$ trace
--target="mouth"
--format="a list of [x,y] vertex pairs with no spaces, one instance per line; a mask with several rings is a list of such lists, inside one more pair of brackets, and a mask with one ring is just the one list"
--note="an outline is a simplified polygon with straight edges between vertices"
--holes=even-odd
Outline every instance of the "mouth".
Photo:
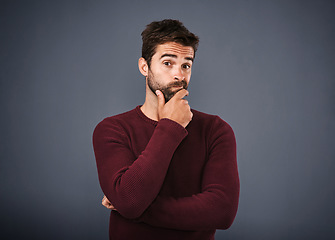
[[187,89],[187,85],[185,81],[185,83],[183,82],[176,82],[172,84],[168,87],[171,89],[177,89],[175,88],[180,89]]
[[165,102],[167,102],[178,92],[184,89],[187,90],[188,86],[186,81],[182,80],[183,81],[178,81],[170,83],[168,86],[160,90],[163,92],[165,98]]
[[169,89],[170,92],[174,94],[173,95],[180,91],[184,89],[187,89],[183,86],[171,86]]
[[173,86],[170,88],[177,89],[183,89],[185,87],[181,86]]

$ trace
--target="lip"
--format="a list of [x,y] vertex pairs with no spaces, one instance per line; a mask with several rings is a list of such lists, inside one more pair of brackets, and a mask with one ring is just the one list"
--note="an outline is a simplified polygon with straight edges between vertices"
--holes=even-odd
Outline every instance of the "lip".
[[179,85],[175,86],[171,86],[171,88],[185,88],[181,85],[177,86]]
[[185,89],[181,86],[179,87],[172,87],[172,91],[176,93],[177,92],[182,91],[180,90]]

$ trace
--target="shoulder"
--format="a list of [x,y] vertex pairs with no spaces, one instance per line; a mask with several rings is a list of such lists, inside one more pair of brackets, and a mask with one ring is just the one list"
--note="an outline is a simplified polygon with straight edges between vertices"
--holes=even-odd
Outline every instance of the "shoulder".
[[218,115],[214,115],[202,112],[192,109],[193,117],[192,122],[194,119],[194,123],[198,125],[210,127],[211,131],[220,129],[223,130],[230,132],[233,132],[233,130],[231,126],[224,120],[219,116]]
[[135,109],[129,111],[105,118],[97,124],[97,127],[100,126],[116,125],[121,124],[128,121],[128,120],[132,119],[136,116],[136,112]]
[[132,110],[122,113],[118,114],[113,116],[107,117],[100,122],[101,123],[105,123],[118,122],[127,121],[127,119],[135,118],[133,117],[136,116],[136,109],[132,109]]
[[192,110],[194,117],[194,131],[198,131],[195,129],[202,129],[203,133],[203,137],[206,139],[208,146],[211,151],[215,149],[223,149],[227,148],[232,149],[236,149],[236,141],[234,132],[231,126],[227,122],[217,115],[208,114],[194,110]]
[[110,132],[117,132],[121,134],[125,131],[126,126],[129,119],[134,119],[134,116],[136,116],[136,112],[135,109],[129,111],[105,118],[97,124],[94,130],[93,135],[93,136],[98,135],[102,135],[106,134]]

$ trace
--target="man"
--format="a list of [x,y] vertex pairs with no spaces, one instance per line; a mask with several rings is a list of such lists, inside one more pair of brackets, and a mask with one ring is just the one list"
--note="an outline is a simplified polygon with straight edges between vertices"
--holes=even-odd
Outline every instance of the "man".
[[218,116],[210,115],[191,109],[184,97],[188,95],[187,87],[191,76],[191,70],[198,44],[198,37],[188,31],[178,20],[164,20],[150,23],[142,33],[143,44],[142,49],[142,56],[139,60],[139,70],[146,78],[146,95],[144,104],[128,112],[107,118],[98,124],[93,135],[93,142],[100,184],[104,193],[103,204],[112,210],[110,216],[110,239],[161,239],[190,239],[194,240],[214,239],[215,229],[228,229],[233,221],[237,212],[239,193],[239,182],[236,158],[236,147],[234,134],[230,126]]

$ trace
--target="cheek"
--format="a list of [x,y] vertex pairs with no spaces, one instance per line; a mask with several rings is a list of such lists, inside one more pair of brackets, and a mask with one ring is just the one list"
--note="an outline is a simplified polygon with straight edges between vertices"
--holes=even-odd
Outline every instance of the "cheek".
[[157,64],[155,64],[154,68],[151,70],[153,71],[155,75],[160,76],[162,76],[167,74],[171,71],[169,71],[170,69],[161,65]]
[[160,79],[168,81],[173,77],[173,71],[171,69],[167,68],[161,68],[161,70],[160,68],[158,72],[157,70],[157,77],[158,75]]
[[192,71],[188,72],[186,76],[186,79],[189,83],[191,76],[191,72]]

